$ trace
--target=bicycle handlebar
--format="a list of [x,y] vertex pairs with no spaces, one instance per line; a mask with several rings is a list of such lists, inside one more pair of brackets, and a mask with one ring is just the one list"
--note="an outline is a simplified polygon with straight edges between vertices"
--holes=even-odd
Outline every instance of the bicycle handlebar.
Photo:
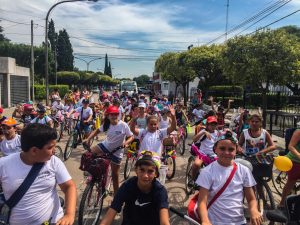
[[193,224],[198,225],[202,225],[196,221],[192,218],[187,215],[184,214],[175,209],[176,208],[171,207],[168,209],[171,209],[169,210],[182,218],[186,219],[187,220]]

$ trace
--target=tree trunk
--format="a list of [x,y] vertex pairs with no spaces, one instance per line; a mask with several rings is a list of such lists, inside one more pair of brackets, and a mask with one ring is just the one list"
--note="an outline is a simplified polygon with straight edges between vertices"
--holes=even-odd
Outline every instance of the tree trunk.
[[182,85],[183,89],[184,105],[185,106],[187,106],[187,95],[186,91],[187,93],[186,89],[187,83],[183,83]]
[[177,90],[179,85],[180,84],[176,83],[174,97],[174,103],[177,97]]

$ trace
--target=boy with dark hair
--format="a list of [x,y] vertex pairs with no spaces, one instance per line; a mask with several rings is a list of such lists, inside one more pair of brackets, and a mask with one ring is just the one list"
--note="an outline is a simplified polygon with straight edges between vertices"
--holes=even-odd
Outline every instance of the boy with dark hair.
[[[42,166],[37,176],[19,202],[12,208],[10,217],[9,224],[14,225],[37,225],[53,223],[58,225],[63,224],[74,224],[76,208],[76,187],[67,170],[63,162],[54,155],[57,135],[55,130],[48,126],[43,124],[34,123],[29,125],[22,131],[21,138],[21,144],[22,152],[13,154],[0,159],[0,179],[2,186],[5,199],[8,200],[23,182],[25,178],[36,164],[41,164]],[[56,188],[57,183],[65,195],[65,214],[61,206]]]
[[143,151],[136,162],[135,169],[137,176],[131,178],[122,185],[115,196],[111,205],[100,225],[111,225],[117,213],[121,211],[123,204],[125,203],[123,211],[123,220],[122,225],[170,225],[169,221],[168,204],[168,196],[165,187],[156,180],[159,174],[158,171],[160,167],[160,157],[155,153],[148,151]]

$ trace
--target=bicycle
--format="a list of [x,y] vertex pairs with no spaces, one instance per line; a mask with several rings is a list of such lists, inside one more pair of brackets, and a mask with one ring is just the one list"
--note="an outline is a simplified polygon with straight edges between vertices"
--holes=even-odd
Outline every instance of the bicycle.
[[80,201],[78,213],[78,225],[94,224],[98,224],[102,212],[104,199],[109,193],[112,182],[110,162],[113,153],[123,148],[122,146],[118,147],[108,154],[98,155],[93,154],[88,146],[84,144],[84,148],[89,151],[82,155],[80,169],[89,173],[86,179],[86,186],[84,190]]
[[168,208],[170,209],[170,211],[174,213],[180,217],[187,220],[188,221],[193,224],[198,225],[202,225],[196,221],[192,218],[187,215],[180,212],[176,209],[173,207]]
[[60,146],[56,145],[55,148],[55,154],[54,155],[58,157],[61,161],[64,161],[64,154],[62,148]]
[[53,123],[53,127],[56,131],[57,135],[57,141],[58,143],[61,139],[63,135],[64,127],[64,119],[60,118],[61,117],[56,116],[56,112],[51,111],[51,114],[48,116],[52,119]]
[[[198,187],[195,183],[195,180],[192,175],[192,167],[194,163],[196,157],[200,156],[199,155],[198,147],[195,144],[191,143],[193,144],[188,144],[191,148],[190,147],[190,152],[191,156],[188,158],[188,162],[186,170],[185,185],[185,190],[187,195],[193,194],[197,189],[198,191]],[[201,169],[208,165],[212,162],[216,160],[216,157],[207,155],[207,156],[204,161],[203,159],[203,163],[201,166],[199,173],[200,173]]]
[[178,129],[178,134],[179,132],[178,137],[176,143],[177,150],[179,150],[180,155],[184,155],[185,151],[185,146],[186,138],[187,138],[186,136],[187,132],[186,127],[180,126]]
[[[78,117],[77,119],[73,119],[75,125],[74,126],[73,130],[72,130],[68,140],[65,147],[64,156],[65,161],[68,160],[71,154],[76,147],[77,149],[77,145],[81,143],[82,143],[83,138],[82,129],[79,125],[81,122],[81,121]],[[91,140],[90,145],[93,143],[93,140]]]
[[176,150],[174,149],[174,145],[165,145],[162,152],[161,162],[168,167],[167,173],[166,176],[168,180],[170,180],[175,176],[176,166]]
[[139,149],[138,144],[139,146],[139,141],[140,140],[136,139],[129,145],[128,151],[127,149],[126,159],[124,167],[124,180],[127,180],[129,177],[131,171],[133,167],[138,155],[137,150]]

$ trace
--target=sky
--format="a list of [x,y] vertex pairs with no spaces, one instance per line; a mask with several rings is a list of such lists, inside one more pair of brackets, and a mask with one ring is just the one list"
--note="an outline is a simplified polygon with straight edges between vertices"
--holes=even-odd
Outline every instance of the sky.
[[[53,9],[49,18],[54,20],[56,31],[66,29],[70,37],[75,58],[75,66],[82,70],[86,70],[89,61],[89,70],[103,72],[104,66],[104,57],[106,52],[113,68],[112,73],[115,78],[127,77],[132,78],[144,74],[152,76],[154,69],[155,61],[162,53],[172,51],[178,52],[187,50],[188,46],[193,45],[194,47],[214,43],[221,43],[225,41],[226,17],[228,8],[228,39],[238,35],[245,35],[266,26],[272,29],[288,25],[295,25],[300,27],[300,11],[288,17],[288,15],[300,9],[300,0],[230,0],[227,8],[227,0],[114,0],[84,1],[79,1],[60,4]],[[5,36],[15,43],[30,44],[30,21],[34,20],[34,45],[40,46],[45,38],[45,19],[47,12],[59,0],[0,0],[0,24],[4,29]],[[286,16],[287,17],[269,26],[268,25]]]

